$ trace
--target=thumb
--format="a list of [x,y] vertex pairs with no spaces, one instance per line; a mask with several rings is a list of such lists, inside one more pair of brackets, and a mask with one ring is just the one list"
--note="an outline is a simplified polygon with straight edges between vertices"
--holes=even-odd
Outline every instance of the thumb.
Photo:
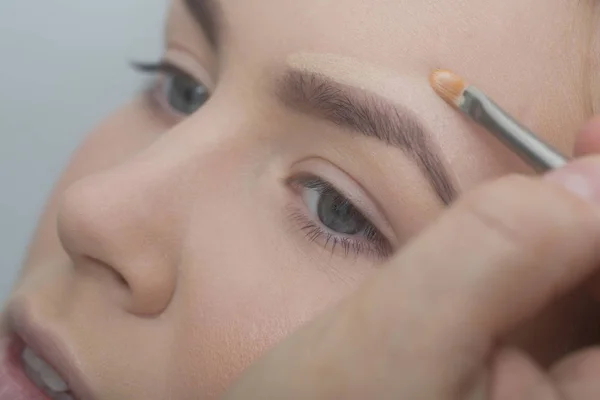
[[[600,115],[591,119],[580,131],[576,139],[574,151],[574,157],[581,157],[600,153]],[[593,297],[600,301],[600,273],[595,278],[591,280],[587,286]]]
[[[371,333],[371,342],[375,331],[381,354],[371,356],[386,359],[385,368],[395,371],[402,368],[402,378],[393,380],[398,386],[385,388],[390,393],[416,394],[427,387],[427,395],[410,397],[427,399],[460,398],[488,362],[496,342],[523,321],[530,318],[558,297],[575,288],[591,275],[600,263],[600,208],[592,203],[600,199],[600,160],[582,160],[553,173],[544,181],[538,178],[508,177],[483,187],[465,196],[450,210],[405,249],[393,262],[392,266],[378,275],[356,300],[360,302],[362,330]],[[373,343],[365,343],[362,347],[373,353]],[[409,367],[401,365],[408,360],[413,360]],[[381,377],[386,371],[377,371]]]
[[406,399],[443,400],[467,398],[483,379],[479,374],[487,370],[496,341],[522,321],[532,316],[557,297],[572,289],[589,277],[600,263],[600,209],[594,202],[600,198],[600,159],[575,162],[554,174],[545,181],[534,177],[508,177],[484,186],[458,200],[451,209],[410,243],[355,294],[290,336],[246,372],[228,394],[227,400],[268,399]]

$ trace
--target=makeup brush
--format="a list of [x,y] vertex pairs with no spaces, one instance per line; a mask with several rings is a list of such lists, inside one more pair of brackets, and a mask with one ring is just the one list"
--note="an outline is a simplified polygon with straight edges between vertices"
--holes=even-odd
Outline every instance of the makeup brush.
[[466,84],[464,80],[457,75],[447,70],[435,70],[430,77],[430,83],[435,92],[444,100],[490,132],[506,146],[539,172],[542,172],[562,166],[567,162],[567,158],[551,146],[540,139],[533,133],[519,123],[505,112],[481,91],[475,87]]

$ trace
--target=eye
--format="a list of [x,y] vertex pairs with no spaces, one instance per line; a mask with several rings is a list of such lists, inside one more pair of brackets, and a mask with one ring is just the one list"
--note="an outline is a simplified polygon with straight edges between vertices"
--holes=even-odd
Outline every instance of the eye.
[[302,224],[301,228],[310,240],[321,243],[332,251],[339,247],[343,250],[346,255],[352,252],[359,255],[365,254],[379,258],[386,258],[392,253],[392,247],[390,243],[368,219],[341,193],[331,184],[318,177],[309,176],[296,179],[293,182],[305,206],[308,215],[300,213],[295,213],[295,219]]
[[356,209],[352,203],[341,194],[324,182],[313,180],[305,183],[306,187],[303,194],[303,198],[309,211],[318,218],[319,222],[323,224],[326,228],[334,232],[345,235],[356,235],[363,232],[370,227],[369,221]]
[[159,106],[167,111],[180,117],[183,117],[191,115],[204,105],[210,96],[208,88],[190,75],[175,65],[166,62],[162,62],[157,64],[135,64],[134,67],[139,71],[146,73],[160,74],[161,75],[152,86],[149,91],[150,96]]
[[166,76],[162,87],[162,94],[168,106],[175,112],[186,116],[192,114],[200,108],[207,100],[209,96],[207,88],[203,85],[184,75],[172,75]]

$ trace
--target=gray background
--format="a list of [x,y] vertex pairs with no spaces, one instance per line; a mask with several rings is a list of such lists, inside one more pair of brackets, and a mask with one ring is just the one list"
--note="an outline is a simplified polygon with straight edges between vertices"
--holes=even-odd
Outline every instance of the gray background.
[[84,134],[108,113],[126,100],[142,86],[143,79],[127,67],[130,60],[154,61],[160,56],[162,29],[167,0],[0,0],[0,302],[4,299],[15,276],[45,198],[72,151]]

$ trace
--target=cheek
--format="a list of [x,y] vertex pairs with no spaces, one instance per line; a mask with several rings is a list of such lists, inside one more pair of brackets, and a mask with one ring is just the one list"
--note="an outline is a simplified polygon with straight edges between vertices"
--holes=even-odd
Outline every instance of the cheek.
[[136,100],[120,109],[87,135],[72,157],[53,189],[40,219],[27,255],[23,271],[25,272],[39,264],[46,264],[52,260],[64,259],[66,257],[56,235],[56,221],[58,205],[62,195],[69,186],[82,178],[107,169],[121,163],[151,144],[166,128],[161,122],[150,117],[142,100]]
[[[301,325],[351,292],[371,271],[363,266],[337,260],[320,248],[318,244],[308,242],[301,233],[288,227],[280,198],[270,204],[258,194],[239,196],[222,189],[219,196],[205,195],[202,199],[202,207],[195,213],[183,253],[177,291],[167,317],[173,319],[174,355],[173,375],[179,377],[182,387],[216,397],[244,369],[265,351]],[[277,193],[272,187],[258,192]]]

